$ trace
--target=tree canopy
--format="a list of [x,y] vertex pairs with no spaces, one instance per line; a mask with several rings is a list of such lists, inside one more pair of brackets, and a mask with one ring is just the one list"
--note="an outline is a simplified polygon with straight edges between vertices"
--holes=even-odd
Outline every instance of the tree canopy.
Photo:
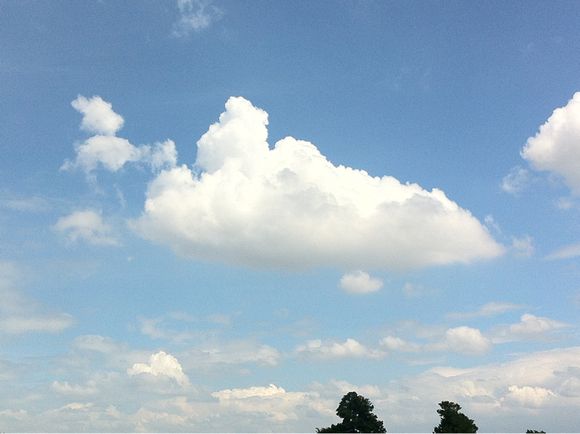
[[461,408],[460,404],[448,401],[443,401],[439,403],[440,408],[437,412],[441,418],[440,424],[436,427],[434,427],[434,433],[477,433],[478,428],[474,421],[459,411]]
[[317,433],[355,433],[359,432],[372,433],[386,433],[383,423],[373,412],[374,407],[370,400],[354,392],[350,392],[343,396],[337,409],[336,413],[343,421],[325,428],[316,428]]

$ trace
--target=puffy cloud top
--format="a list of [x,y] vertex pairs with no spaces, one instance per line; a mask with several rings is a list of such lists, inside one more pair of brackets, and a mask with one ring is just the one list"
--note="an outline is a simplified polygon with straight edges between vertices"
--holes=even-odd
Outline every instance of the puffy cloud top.
[[117,172],[127,163],[143,163],[148,165],[155,171],[168,167],[175,167],[177,159],[177,154],[173,140],[168,140],[150,145],[135,146],[126,139],[116,136],[117,131],[122,127],[124,120],[121,116],[113,111],[110,103],[97,96],[88,99],[82,95],[72,102],[72,106],[84,115],[81,124],[81,129],[95,134],[82,143],[75,145],[76,157],[74,161],[66,160],[60,170],[82,169],[85,173],[90,174],[95,170],[100,167],[112,172]]
[[550,171],[563,177],[566,183],[575,194],[580,194],[580,92],[576,92],[566,106],[555,109],[550,117],[540,128],[538,133],[533,137],[529,138],[521,153],[522,157],[528,161],[535,169]]
[[477,329],[465,326],[453,328],[446,330],[446,343],[450,351],[451,350],[462,354],[471,355],[478,355],[486,353],[491,347],[491,343],[488,338],[484,337],[481,332]]
[[113,135],[122,128],[124,121],[123,117],[113,111],[111,103],[104,101],[101,97],[97,96],[89,98],[79,95],[71,104],[76,110],[83,114],[81,128],[87,132],[105,135]]
[[174,379],[179,385],[184,386],[189,385],[189,379],[184,373],[181,365],[175,357],[163,351],[160,351],[150,356],[149,364],[141,363],[136,363],[126,371],[131,376],[142,374],[149,374],[157,377],[158,376],[166,377]]
[[402,269],[454,263],[464,263],[497,256],[503,251],[476,218],[452,201],[439,188],[428,191],[415,184],[403,184],[393,177],[373,177],[364,171],[331,164],[312,143],[288,137],[278,141],[271,150],[267,141],[268,114],[241,97],[231,97],[226,104],[226,110],[199,140],[195,171],[184,165],[161,172],[149,186],[144,212],[134,225],[145,238],[169,246],[182,255],[209,260],[224,261],[254,266],[304,267],[322,265],[337,265],[352,269],[367,268]]

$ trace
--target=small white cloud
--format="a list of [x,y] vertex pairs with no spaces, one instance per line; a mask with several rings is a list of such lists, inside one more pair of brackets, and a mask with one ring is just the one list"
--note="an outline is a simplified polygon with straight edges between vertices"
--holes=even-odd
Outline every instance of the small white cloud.
[[91,137],[81,144],[76,147],[76,158],[74,162],[68,160],[61,166],[61,170],[69,170],[79,168],[89,174],[100,166],[112,172],[115,172],[122,168],[127,162],[134,162],[141,159],[141,154],[138,148],[131,144],[128,140],[114,136],[107,136],[97,135]]
[[383,282],[381,279],[372,277],[367,273],[361,270],[345,274],[341,277],[339,285],[345,291],[352,294],[366,294],[376,292],[383,287]]
[[514,402],[525,407],[538,408],[543,406],[551,398],[557,396],[551,390],[541,387],[523,386],[523,387],[512,385],[508,389],[508,393],[503,399]]
[[415,184],[403,184],[391,176],[373,177],[364,171],[334,165],[311,143],[287,137],[277,142],[271,150],[267,141],[268,114],[241,97],[231,97],[226,104],[226,110],[199,140],[195,171],[185,165],[162,171],[149,185],[144,212],[133,226],[145,239],[172,247],[178,254],[203,260],[220,261],[260,267],[308,267],[330,265],[353,269],[404,269],[467,262],[499,256],[504,250],[490,235],[487,229],[468,211],[461,208],[438,189],[428,191]]
[[465,326],[447,329],[445,336],[445,344],[448,350],[462,354],[469,355],[479,355],[487,353],[492,346],[490,340],[482,335],[481,331],[477,329]]
[[385,348],[389,351],[398,352],[417,352],[421,350],[421,346],[415,343],[409,342],[398,337],[392,336],[388,336],[381,339],[380,345]]
[[521,322],[511,325],[509,329],[512,334],[521,336],[541,334],[553,330],[563,328],[567,326],[565,323],[544,317],[540,317],[530,314],[523,314],[520,321]]
[[349,338],[342,342],[324,342],[319,339],[311,340],[297,347],[296,352],[300,355],[309,357],[325,359],[344,358],[380,358],[385,355],[382,351],[370,349],[354,339]]
[[563,329],[568,327],[568,324],[559,321],[544,317],[539,317],[528,313],[521,315],[520,322],[503,327],[499,327],[496,331],[494,337],[494,342],[501,343],[523,340],[541,339],[548,334],[557,330]]
[[521,152],[522,157],[528,161],[535,169],[547,171],[561,176],[574,194],[580,194],[580,92],[576,92],[566,106],[555,109],[552,114],[542,126],[534,137],[530,137]]
[[528,170],[519,166],[517,166],[512,168],[508,174],[503,178],[501,184],[501,188],[504,192],[516,195],[523,191],[529,184],[531,180],[531,178]]
[[81,128],[88,132],[108,136],[114,136],[117,131],[121,129],[124,123],[124,119],[118,114],[113,111],[111,103],[104,101],[101,97],[97,96],[89,98],[79,95],[71,104],[76,110],[83,114],[83,118],[81,124]]
[[580,243],[565,246],[553,252],[546,256],[546,260],[556,260],[569,259],[574,258],[580,256]]
[[123,118],[112,110],[111,104],[96,96],[90,99],[80,96],[71,104],[84,115],[81,125],[82,129],[95,134],[76,146],[76,157],[74,161],[66,160],[60,169],[65,170],[82,169],[91,179],[93,171],[100,167],[112,172],[117,172],[129,162],[149,164],[153,171],[174,167],[177,162],[177,153],[174,142],[169,140],[151,145],[135,146],[126,139],[115,135],[124,123]]
[[184,373],[181,365],[175,357],[163,351],[150,355],[149,364],[141,363],[135,363],[131,368],[127,369],[127,373],[131,376],[143,374],[170,378],[176,381],[181,386],[185,386],[189,385],[189,379]]
[[519,238],[512,236],[512,250],[516,256],[521,257],[531,257],[535,250],[532,237],[528,235],[525,235]]
[[183,37],[189,35],[192,31],[199,32],[208,28],[216,21],[220,19],[223,15],[223,11],[219,8],[212,4],[212,0],[177,0],[177,5],[180,16],[178,21],[174,24],[173,35],[177,37]]
[[66,216],[60,218],[54,226],[54,229],[64,235],[69,242],[74,243],[82,241],[95,245],[114,246],[119,245],[119,241],[113,236],[111,226],[104,222],[100,212],[92,210],[83,210],[74,212]]

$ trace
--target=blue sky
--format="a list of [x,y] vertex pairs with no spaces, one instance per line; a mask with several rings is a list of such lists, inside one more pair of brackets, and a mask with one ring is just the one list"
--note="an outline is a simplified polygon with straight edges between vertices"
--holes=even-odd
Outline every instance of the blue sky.
[[335,409],[343,394],[354,389],[370,399],[390,432],[430,432],[438,422],[437,403],[442,400],[458,401],[483,432],[575,431],[580,423],[580,346],[577,321],[580,305],[580,35],[577,2],[288,2],[171,1],[105,2],[0,1],[0,308],[0,425],[4,431],[307,431],[336,422]]

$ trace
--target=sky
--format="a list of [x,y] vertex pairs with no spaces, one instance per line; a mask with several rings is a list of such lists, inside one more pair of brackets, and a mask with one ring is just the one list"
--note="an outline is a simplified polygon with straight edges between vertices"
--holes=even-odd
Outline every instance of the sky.
[[482,432],[578,431],[580,394],[580,11],[579,2],[343,1],[244,2],[223,0],[55,1],[1,0],[0,7],[0,431],[93,432],[310,432],[339,421],[334,412],[342,396],[352,390],[370,399],[389,432],[430,432],[438,424],[437,405],[442,399],[457,402]]

